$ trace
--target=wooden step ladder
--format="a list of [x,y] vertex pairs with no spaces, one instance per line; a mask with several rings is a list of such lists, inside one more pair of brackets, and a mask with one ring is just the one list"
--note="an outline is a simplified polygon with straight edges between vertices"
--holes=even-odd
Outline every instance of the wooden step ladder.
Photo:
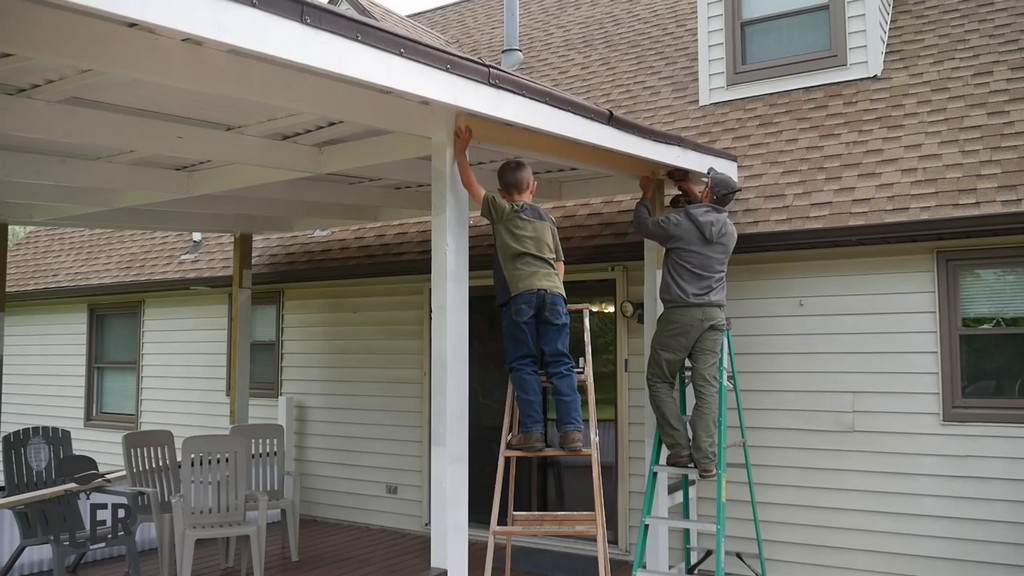
[[[589,316],[590,304],[568,305],[569,313],[582,313],[584,345],[584,367],[576,370],[578,386],[583,388],[587,409],[590,444],[585,443],[582,451],[568,451],[550,448],[535,452],[512,450],[507,447],[508,440],[519,431],[519,411],[510,377],[508,388],[501,439],[484,574],[492,576],[495,542],[498,535],[506,538],[505,559],[505,576],[511,576],[512,536],[596,536],[598,576],[611,576],[610,567],[600,457]],[[514,510],[516,468],[517,458],[564,457],[590,457],[594,498],[594,512],[518,512]],[[504,481],[505,459],[509,459],[509,477],[507,491],[507,525],[498,526],[498,519]],[[541,371],[541,382],[544,389],[553,386]]]

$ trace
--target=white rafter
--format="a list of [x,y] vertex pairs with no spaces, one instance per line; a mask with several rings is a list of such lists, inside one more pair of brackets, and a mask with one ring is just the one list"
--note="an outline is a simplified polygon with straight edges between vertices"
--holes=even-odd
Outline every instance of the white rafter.
[[15,94],[16,97],[27,98],[52,102],[56,102],[71,97],[74,91],[85,85],[96,81],[108,75],[94,70],[90,70],[85,72],[26,90]]
[[[5,0],[0,6],[0,51],[72,64],[80,67],[198,91],[246,99],[343,120],[354,121],[385,130],[429,136],[432,112],[429,106],[385,96],[380,92],[341,82],[334,78],[185,42],[96,19],[82,17],[56,7],[20,0]],[[196,7],[199,14],[210,11],[211,4]],[[30,22],[45,22],[47,26],[40,28],[24,25]],[[302,41],[303,50],[309,50],[311,36]],[[164,2],[162,10],[171,7]]]

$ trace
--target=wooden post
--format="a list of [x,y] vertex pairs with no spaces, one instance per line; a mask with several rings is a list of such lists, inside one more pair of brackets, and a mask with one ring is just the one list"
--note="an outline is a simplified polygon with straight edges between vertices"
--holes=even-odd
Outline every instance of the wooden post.
[[231,360],[229,387],[230,391],[230,425],[248,423],[250,380],[251,306],[252,270],[252,244],[253,238],[251,233],[236,233],[234,239],[231,311]]
[[0,231],[4,237],[0,241],[0,422],[2,422],[3,402],[3,358],[5,349],[4,338],[5,333],[7,280],[7,275],[9,226],[7,223],[0,223]]
[[[654,241],[644,240],[644,361],[645,373],[653,337],[662,308],[659,292],[664,254],[664,249]],[[666,553],[668,549],[668,528],[660,525],[651,525],[647,545],[647,569],[668,571],[669,559]],[[653,217],[658,217],[664,214],[664,197],[665,179],[659,176],[656,181],[651,201]],[[645,453],[650,455],[655,429],[655,417],[648,402],[645,412],[646,447]],[[660,503],[660,489],[655,495],[654,510]]]
[[453,153],[455,118],[451,112],[438,110],[432,142],[431,315],[430,509],[431,568],[445,569],[450,576],[468,576],[469,530],[468,496],[469,492],[468,441],[469,366],[468,351],[469,340],[468,213],[468,194],[459,184]]

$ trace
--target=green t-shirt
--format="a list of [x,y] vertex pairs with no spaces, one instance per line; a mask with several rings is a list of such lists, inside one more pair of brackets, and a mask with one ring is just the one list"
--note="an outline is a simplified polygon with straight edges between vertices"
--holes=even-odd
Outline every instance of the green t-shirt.
[[537,205],[526,202],[508,202],[495,193],[487,193],[482,203],[481,215],[491,223],[496,246],[496,256],[494,271],[494,279],[499,307],[513,296],[529,290],[546,289],[565,295],[563,284],[559,278],[555,263],[564,259],[554,219]]

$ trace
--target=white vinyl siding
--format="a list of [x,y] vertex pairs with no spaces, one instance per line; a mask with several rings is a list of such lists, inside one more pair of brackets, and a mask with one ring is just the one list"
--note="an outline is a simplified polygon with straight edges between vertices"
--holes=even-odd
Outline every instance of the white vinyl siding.
[[122,466],[120,440],[121,432],[94,428],[84,428],[87,354],[88,309],[86,304],[30,307],[9,306],[5,316],[3,372],[3,403],[0,418],[0,435],[28,426],[41,425],[57,426],[71,430],[74,450],[95,458],[101,469]]
[[[229,406],[226,394],[227,297],[223,295],[146,298],[143,308],[140,407],[140,429],[168,429],[174,432],[178,447],[184,437],[195,434],[224,433],[229,425]],[[122,467],[121,438],[123,431],[85,427],[85,382],[87,358],[88,307],[85,303],[59,306],[13,305],[7,312],[5,329],[2,433],[33,425],[59,426],[70,430],[75,451],[95,458],[101,468]],[[250,422],[277,422],[277,399],[251,399]]]
[[[302,475],[302,513],[311,516],[413,530],[424,529],[423,499],[427,498],[423,479],[424,427],[424,381],[426,366],[424,358],[425,305],[423,283],[393,282],[381,285],[287,290],[284,298],[282,380],[284,394],[295,397],[297,466]],[[397,485],[397,495],[387,495],[386,484]]]
[[731,86],[727,86],[726,75],[727,66],[725,0],[700,0],[698,35],[700,58],[700,104],[703,105],[873,76],[881,72],[884,47],[884,37],[888,27],[888,10],[878,4],[889,4],[889,0],[848,0],[845,7],[846,17],[847,66]]
[[[962,574],[1019,575],[1024,553],[1024,459],[1024,426],[952,425],[941,423],[940,388],[934,255],[922,255],[852,260],[835,259],[787,264],[733,266],[730,271],[728,316],[732,318],[740,379],[769,570],[793,576],[952,576]],[[729,468],[728,548],[755,551],[745,471],[739,465]],[[714,483],[703,483],[698,511],[703,515],[714,514]],[[729,416],[731,439],[739,436],[734,407]],[[742,451],[730,450],[729,462],[742,463]],[[729,566],[740,574],[743,567],[734,558]]]

